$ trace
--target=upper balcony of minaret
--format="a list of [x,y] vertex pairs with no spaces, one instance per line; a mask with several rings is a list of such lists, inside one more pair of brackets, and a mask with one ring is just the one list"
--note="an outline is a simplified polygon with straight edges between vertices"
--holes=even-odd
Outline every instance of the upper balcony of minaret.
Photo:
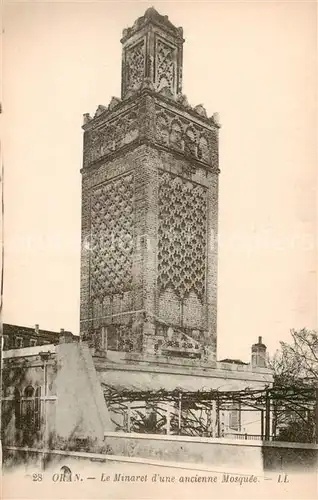
[[183,30],[174,26],[166,16],[161,16],[154,8],[150,8],[129,28],[125,29],[121,41],[123,45],[122,66],[122,92],[121,99],[113,97],[108,106],[99,105],[93,117],[85,112],[84,119],[84,168],[106,160],[127,148],[132,148],[141,143],[148,143],[155,147],[167,149],[174,154],[184,156],[192,162],[198,161],[210,170],[218,171],[218,130],[220,126],[217,113],[209,117],[203,105],[190,106],[187,98],[182,92],[182,70]]

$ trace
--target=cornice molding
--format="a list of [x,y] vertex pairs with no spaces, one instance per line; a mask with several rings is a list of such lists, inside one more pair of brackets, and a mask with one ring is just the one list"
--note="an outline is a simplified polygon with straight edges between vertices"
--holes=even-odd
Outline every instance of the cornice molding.
[[138,147],[144,145],[149,146],[155,150],[168,152],[178,159],[185,161],[189,164],[189,169],[194,166],[198,167],[203,168],[207,171],[216,174],[220,174],[220,168],[215,168],[208,164],[196,158],[187,155],[174,149],[146,138],[141,138],[139,137],[130,143],[122,147],[117,150],[107,154],[103,156],[99,159],[84,167],[80,171],[82,174],[97,169],[101,164],[110,162],[134,150]]

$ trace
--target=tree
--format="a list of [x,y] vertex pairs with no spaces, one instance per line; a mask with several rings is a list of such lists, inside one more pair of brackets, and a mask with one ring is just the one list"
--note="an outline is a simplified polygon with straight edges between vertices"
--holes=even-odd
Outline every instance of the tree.
[[301,386],[305,384],[314,385],[318,382],[318,336],[316,331],[312,330],[308,330],[304,328],[298,331],[291,329],[292,343],[280,342],[281,349],[275,353],[274,357],[270,361],[270,365],[274,372],[274,384],[277,386],[286,386],[294,385]]
[[[294,330],[290,331],[292,339],[291,343],[284,342],[280,342],[280,348],[269,361],[269,366],[273,369],[274,375],[274,388],[282,388],[298,390],[304,392],[309,388],[317,387],[318,381],[318,336],[316,331],[310,330],[304,328],[298,331]],[[289,441],[296,441],[309,442],[313,440],[315,429],[315,418],[314,409],[312,406],[312,398],[308,405],[301,404],[301,405],[289,398],[288,402],[281,400],[273,401],[274,410],[273,414],[274,418],[274,434],[276,434],[278,440]]]

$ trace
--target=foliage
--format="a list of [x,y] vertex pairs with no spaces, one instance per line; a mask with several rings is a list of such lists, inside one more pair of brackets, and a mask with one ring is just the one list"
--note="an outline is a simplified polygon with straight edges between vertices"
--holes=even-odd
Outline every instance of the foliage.
[[270,359],[269,363],[274,372],[274,386],[288,386],[292,385],[301,386],[309,384],[312,385],[318,382],[318,336],[316,331],[305,329],[298,330],[291,330],[292,343],[280,342],[281,349],[276,352],[272,359]]
[[[280,342],[280,349],[269,361],[269,366],[273,369],[274,375],[274,388],[293,387],[298,388],[306,394],[307,387],[317,387],[318,381],[318,336],[316,331],[310,330],[304,328],[298,331],[292,329],[291,334],[292,339],[291,343],[284,342]],[[305,407],[303,401],[301,405],[294,401],[285,402],[279,401],[274,401],[274,423],[276,438],[281,441],[313,442],[315,431],[315,420],[314,415],[315,409],[308,399],[308,403]]]
[[300,418],[292,418],[292,416],[286,426],[280,428],[276,440],[280,441],[295,442],[310,443],[313,441],[314,425],[314,420],[312,414],[307,421]]
[[136,413],[137,416],[131,418],[131,429],[133,432],[144,433],[149,433],[151,434],[165,432],[166,418],[162,417],[157,421],[157,414],[153,411],[148,415],[144,415],[142,412],[138,411]]

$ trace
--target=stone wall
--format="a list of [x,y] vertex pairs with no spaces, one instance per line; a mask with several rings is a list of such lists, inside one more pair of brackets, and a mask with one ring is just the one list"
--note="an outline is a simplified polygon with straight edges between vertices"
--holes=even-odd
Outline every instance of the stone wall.
[[57,360],[56,391],[57,399],[55,423],[55,431],[57,436],[67,439],[74,434],[79,437],[101,439],[105,429],[112,429],[113,427],[110,420],[101,388],[97,378],[95,368],[88,347],[84,344],[65,344],[57,347]]
[[227,469],[258,474],[268,471],[280,471],[317,470],[318,446],[299,443],[261,442],[248,442],[241,440],[235,440],[208,438],[201,438],[178,436],[164,436],[132,434],[106,433],[105,442],[115,455],[149,458],[166,461],[188,463],[195,463]]
[[105,436],[105,442],[112,450],[114,455],[118,455],[140,457],[176,462],[199,463],[203,465],[214,465],[218,467],[228,468],[233,470],[236,467],[238,471],[242,472],[248,470],[252,473],[259,473],[263,471],[262,449],[260,445],[243,445],[242,442],[223,439],[203,438],[196,438],[181,436],[164,436],[133,434],[107,433]]
[[[75,342],[56,345],[50,345],[7,351],[3,353],[3,383],[2,406],[2,423],[4,435],[3,440],[5,444],[35,444],[40,446],[47,445],[59,439],[68,440],[76,438],[91,438],[102,440],[106,429],[113,430],[107,410],[105,402],[89,349],[86,345]],[[33,397],[26,396],[26,391],[33,392]],[[26,425],[26,418],[30,425]]]
[[314,444],[298,443],[272,442],[264,442],[262,448],[264,470],[273,471],[278,470],[285,471],[298,471],[300,470],[317,471],[318,465],[318,446]]
[[315,472],[317,468],[318,446],[314,445],[295,443],[263,442],[255,443],[222,439],[182,437],[178,436],[166,436],[107,433],[104,440],[107,449],[107,453],[54,450],[42,450],[12,447],[4,447],[4,457],[7,469],[20,463],[25,464],[33,469],[38,466],[56,466],[63,464],[75,469],[79,466],[79,462],[92,462],[95,470],[99,463],[108,462],[117,463],[117,473],[120,466],[124,464],[138,465],[140,474],[140,464],[171,468],[177,467],[181,469],[206,471],[225,472],[232,474],[253,474],[259,477],[268,472],[284,473]]

